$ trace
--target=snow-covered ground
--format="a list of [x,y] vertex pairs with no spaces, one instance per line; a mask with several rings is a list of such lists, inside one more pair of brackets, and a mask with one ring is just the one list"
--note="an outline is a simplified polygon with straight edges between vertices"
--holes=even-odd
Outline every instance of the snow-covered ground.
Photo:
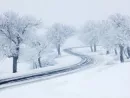
[[[93,65],[92,63],[89,68],[72,74],[70,74],[60,77],[53,78],[49,80],[36,82],[8,88],[6,89],[1,89],[0,92],[0,98],[49,98],[130,98],[130,62],[126,62],[121,64],[118,60],[119,58],[115,56],[112,55],[114,54],[109,55],[105,55],[105,53],[104,49],[100,48],[97,53],[91,53],[89,48],[87,47],[85,48],[79,48],[73,49],[73,51],[90,56],[95,60]],[[74,64],[80,61],[80,59],[74,56],[71,56],[63,52],[63,56],[56,59],[58,65],[60,66],[64,65],[67,66],[70,64]],[[80,47],[84,45],[81,45],[80,42],[72,43],[69,41],[66,43],[73,44],[73,47]],[[78,45],[75,43],[79,43],[79,44]]]
[[[4,73],[0,75],[0,79],[11,77],[19,76],[23,75],[36,73],[49,71],[50,70],[54,70],[58,68],[61,68],[73,65],[74,64],[79,63],[81,61],[81,57],[80,59],[79,57],[68,54],[62,51],[62,56],[55,58],[55,60],[56,64],[54,66],[50,66],[37,69],[30,70],[26,71],[27,69],[25,68],[28,68],[24,65],[28,65],[25,63],[26,64],[22,63],[18,64],[21,65],[22,65],[22,64],[26,67],[21,68],[23,70],[17,73],[13,73],[5,72],[7,73],[2,72]],[[10,67],[11,65],[13,63],[10,63]],[[6,66],[8,70],[9,67]],[[23,69],[26,69],[24,72]],[[7,63],[9,63],[8,61]],[[12,69],[11,67],[10,69]],[[18,69],[20,70],[20,68]]]
[[[55,59],[55,63],[54,66],[42,67],[44,68],[36,69],[32,70],[32,65],[28,63],[24,62],[19,62],[18,65],[18,73],[13,74],[12,71],[12,58],[3,58],[0,62],[0,79],[3,78],[11,77],[16,76],[27,74],[33,73],[46,71],[55,69],[64,67],[72,65],[80,62],[81,60],[82,59],[76,56],[74,56],[64,52],[63,49],[69,48],[71,47],[84,45],[78,40],[77,36],[73,36],[69,39],[68,39],[62,48],[62,53],[61,51],[62,55],[60,57],[56,57]],[[72,43],[75,41],[77,43]],[[56,55],[54,52],[53,55]]]
[[[36,82],[34,83],[19,86],[6,89],[0,90],[0,98],[44,98],[42,97],[49,98],[130,98],[130,73],[130,63],[128,62],[121,64],[115,60],[116,59],[111,57],[113,56],[107,56],[102,53],[100,51],[97,53],[92,53],[88,54],[87,48],[79,48],[72,51],[76,51],[84,54],[85,53],[99,59],[96,59],[96,63],[92,64],[93,67],[90,68],[79,72],[64,76],[55,78],[49,80]],[[113,63],[108,63],[111,61],[113,61]]]

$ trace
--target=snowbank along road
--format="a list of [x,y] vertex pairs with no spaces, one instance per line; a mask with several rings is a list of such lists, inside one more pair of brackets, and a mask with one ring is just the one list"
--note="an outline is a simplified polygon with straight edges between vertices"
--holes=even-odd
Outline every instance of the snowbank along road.
[[[44,80],[45,80],[59,76],[68,74],[73,72],[77,72],[75,71],[79,70],[84,67],[89,65],[89,64],[93,62],[93,59],[87,56],[76,53],[71,50],[74,48],[70,48],[68,49],[64,49],[64,51],[72,55],[77,56],[81,58],[81,61],[79,63],[69,66],[61,68],[55,69],[56,70],[45,71],[43,72],[30,74],[18,76],[9,78],[1,79],[0,82],[0,89],[9,87],[18,85],[31,82],[35,81]],[[77,48],[79,48],[78,46]]]

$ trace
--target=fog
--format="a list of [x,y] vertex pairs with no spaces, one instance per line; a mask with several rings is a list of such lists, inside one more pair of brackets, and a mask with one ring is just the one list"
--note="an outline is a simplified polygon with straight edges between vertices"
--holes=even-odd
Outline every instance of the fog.
[[20,14],[32,15],[36,17],[41,18],[44,22],[46,24],[51,24],[55,22],[58,22],[71,25],[78,26],[82,25],[86,20],[95,20],[106,19],[110,14],[119,13],[123,14],[130,15],[130,11],[128,11],[130,8],[130,6],[128,5],[130,2],[129,0],[0,0],[0,12],[4,12],[10,10],[17,12]]

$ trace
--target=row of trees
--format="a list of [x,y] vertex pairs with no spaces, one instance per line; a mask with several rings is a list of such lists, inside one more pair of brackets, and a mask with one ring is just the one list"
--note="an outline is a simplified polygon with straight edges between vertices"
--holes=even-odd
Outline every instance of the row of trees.
[[114,51],[117,56],[117,50],[119,50],[119,55],[121,63],[122,62],[124,62],[124,55],[128,58],[130,58],[130,17],[128,16],[123,15],[119,14],[115,14],[110,16],[109,17],[107,20],[97,21],[87,21],[87,22],[82,29],[82,33],[80,35],[80,39],[87,45],[89,45],[92,52],[96,52],[96,46],[99,45],[103,46],[106,50],[106,53],[109,54],[111,50],[115,50]]
[[[61,55],[61,51],[60,50],[61,46],[65,41],[74,31],[74,29],[73,28],[62,24],[58,24],[58,23],[52,25],[52,27],[48,28],[46,32],[43,32],[42,36],[35,32],[39,29],[42,28],[42,21],[29,16],[21,16],[18,14],[14,12],[6,12],[0,15],[0,49],[1,55],[3,55],[5,56],[13,59],[13,73],[16,73],[17,71],[17,66],[18,60],[21,56],[25,54],[29,54],[31,56],[27,56],[32,60],[31,62],[36,65],[36,68],[41,67],[43,67],[44,63],[42,58],[45,54],[46,53],[55,48],[57,49],[58,55]],[[51,57],[50,58],[51,60]]]
[[[6,12],[0,15],[0,54],[13,59],[13,73],[17,72],[17,64],[20,57],[21,59],[23,55],[23,59],[28,58],[28,60],[35,65],[35,68],[43,67],[46,63],[47,62],[43,58],[46,53],[48,53],[54,49],[56,49],[58,55],[61,55],[61,47],[64,43],[66,39],[72,35],[75,31],[75,29],[69,26],[57,23],[54,24],[46,30],[43,34],[39,35],[36,30],[43,28],[42,25],[42,21],[29,16],[21,16],[18,14],[14,12]],[[130,17],[118,14],[114,14],[116,15],[111,15],[107,20],[97,21],[89,21],[85,24],[80,33],[80,39],[87,45],[89,45],[92,52],[96,52],[97,50],[97,45],[101,45],[106,49],[106,53],[109,54],[111,50],[115,50],[114,51],[117,56],[119,50],[120,61],[124,63],[124,56],[125,54],[127,58],[130,58]],[[50,60],[53,58],[51,57],[48,59]]]

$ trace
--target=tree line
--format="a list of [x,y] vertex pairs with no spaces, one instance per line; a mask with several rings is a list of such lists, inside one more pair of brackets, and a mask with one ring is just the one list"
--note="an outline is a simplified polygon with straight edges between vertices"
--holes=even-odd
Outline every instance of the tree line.
[[[23,57],[24,58],[28,58],[28,59],[35,67],[36,68],[40,68],[50,64],[52,63],[47,61],[48,60],[43,59],[44,55],[55,49],[57,51],[57,55],[61,56],[61,48],[64,43],[68,37],[72,36],[76,31],[77,30],[73,27],[59,23],[54,24],[45,31],[44,30],[42,35],[38,35],[37,30],[44,28],[43,23],[42,21],[35,18],[31,16],[22,16],[17,13],[13,12],[5,12],[0,15],[0,53],[1,57],[2,55],[12,59],[13,63],[13,73],[17,73],[17,66],[19,58]],[[107,20],[103,20],[97,21],[91,20],[87,21],[81,29],[79,33],[79,37],[83,43],[90,46],[91,53],[92,52],[96,52],[97,50],[97,45],[99,45],[103,46],[106,50],[106,54],[108,54],[114,51],[115,55],[119,55],[120,61],[124,63],[124,57],[125,55],[128,60],[130,57],[130,17],[125,15],[118,14],[114,14],[114,15],[109,16]],[[51,61],[52,57],[49,57],[49,61]]]
[[128,60],[130,57],[130,17],[126,15],[122,15],[118,13],[117,14],[111,15],[109,16],[107,20],[93,21],[87,21],[81,29],[80,37],[81,41],[87,45],[89,45],[92,52],[96,52],[97,45],[99,45],[103,46],[106,50],[106,54],[108,54],[113,51],[114,51],[115,55],[119,55],[120,61],[120,62],[124,62],[124,60],[125,56]]
[[[45,34],[39,35],[37,32],[38,29],[43,28],[42,21],[35,18],[31,16],[21,16],[17,13],[13,12],[5,12],[0,15],[0,49],[1,55],[3,55],[7,57],[12,58],[13,62],[13,73],[16,73],[17,71],[17,66],[18,60],[22,55],[26,55],[23,57],[30,59],[31,61],[35,66],[35,68],[39,68],[44,67],[44,66],[47,62],[43,60],[43,56],[48,52],[51,50],[56,49],[59,56],[60,54],[61,56],[61,49],[60,49],[62,45],[69,36],[71,36],[74,31],[72,27],[58,23],[53,24],[51,27],[46,30],[46,32],[42,32]],[[48,59],[51,60],[51,57]],[[30,56],[27,56],[28,55]]]

